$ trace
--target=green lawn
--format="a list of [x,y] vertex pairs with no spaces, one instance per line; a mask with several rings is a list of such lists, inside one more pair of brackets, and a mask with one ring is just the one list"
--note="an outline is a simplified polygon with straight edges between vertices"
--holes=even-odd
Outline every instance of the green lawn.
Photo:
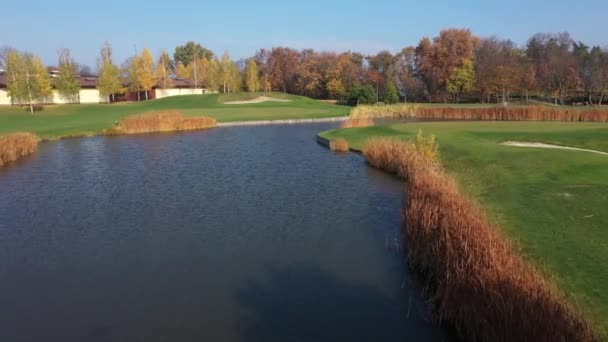
[[[260,93],[238,93],[234,94],[223,94],[177,96],[156,100],[113,104],[67,105],[55,105],[45,106],[42,111],[31,114],[22,108],[7,106],[0,106],[0,134],[18,131],[29,131],[48,139],[78,135],[92,135],[97,134],[110,127],[124,116],[159,110],[177,110],[186,116],[206,116],[215,117],[219,122],[259,120],[313,118],[346,116],[351,111],[349,107],[328,104],[308,98],[277,93],[264,94]],[[252,99],[262,95],[276,98],[292,100],[288,102],[269,102],[253,104],[231,105],[226,105],[222,102]]]
[[438,137],[442,163],[448,171],[455,176],[464,191],[478,200],[495,222],[514,240],[524,256],[537,263],[575,303],[579,304],[596,324],[604,338],[608,338],[608,156],[585,152],[501,146],[500,142],[507,140],[535,141],[580,147],[608,152],[608,124],[543,122],[437,122],[433,123],[411,123],[330,131],[320,134],[329,139],[341,137],[347,139],[352,147],[360,148],[367,138],[377,136],[409,139],[414,137],[419,128]]

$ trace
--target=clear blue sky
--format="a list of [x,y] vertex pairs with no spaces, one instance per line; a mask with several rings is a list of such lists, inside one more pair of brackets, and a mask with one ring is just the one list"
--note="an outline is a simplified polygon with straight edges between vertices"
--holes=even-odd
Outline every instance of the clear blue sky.
[[147,46],[155,55],[163,48],[172,54],[174,47],[189,40],[197,41],[217,53],[227,50],[236,59],[250,56],[259,48],[283,45],[298,48],[310,48],[339,51],[354,50],[368,54],[385,49],[395,52],[406,46],[415,45],[423,35],[433,37],[443,28],[465,27],[482,37],[493,35],[523,44],[533,33],[569,31],[575,39],[594,45],[608,46],[608,1],[591,0],[569,1],[555,0],[548,2],[538,0],[484,1],[302,1],[163,1],[157,4],[153,1],[75,1],[71,0],[33,1],[8,1],[1,6],[3,28],[0,32],[0,45],[7,45],[39,55],[48,64],[56,64],[58,48],[69,48],[78,62],[87,64],[95,69],[99,47],[107,39],[114,48],[115,61],[119,64],[134,51],[134,45],[139,49]]

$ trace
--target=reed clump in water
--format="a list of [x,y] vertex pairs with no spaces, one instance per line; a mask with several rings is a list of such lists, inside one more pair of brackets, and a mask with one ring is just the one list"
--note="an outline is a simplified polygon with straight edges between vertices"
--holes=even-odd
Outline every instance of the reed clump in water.
[[608,110],[604,109],[586,109],[560,108],[544,106],[496,107],[475,108],[433,107],[428,107],[412,104],[396,104],[394,105],[371,105],[358,106],[352,110],[350,116],[353,118],[413,118],[427,120],[465,120],[488,121],[553,121],[576,122],[608,122]]
[[349,146],[348,142],[344,139],[343,138],[339,138],[334,140],[330,141],[330,150],[336,152],[349,152]]
[[437,162],[424,156],[413,143],[394,140],[376,139],[368,142],[363,149],[363,155],[372,166],[394,173],[407,180],[406,200],[403,209],[405,219],[403,225],[409,265],[421,273],[427,282],[427,293],[431,306],[441,320],[451,323],[465,340],[478,341],[600,341],[591,326],[578,311],[571,306],[560,292],[531,265],[518,256],[509,240],[490,224],[483,211],[472,201],[461,194],[453,179],[446,175]]
[[181,113],[176,111],[166,111],[164,112],[152,112],[136,115],[126,117],[116,124],[113,128],[106,130],[106,134],[110,135],[123,134],[132,134],[158,132],[166,132],[192,130],[212,128],[217,126],[216,119],[208,117],[183,117]]
[[350,118],[344,121],[340,124],[340,128],[348,128],[365,127],[374,126],[374,120],[370,118],[361,117],[357,118]]
[[40,139],[35,134],[24,132],[19,132],[6,135],[0,136],[0,167],[17,160],[34,152],[37,150]]

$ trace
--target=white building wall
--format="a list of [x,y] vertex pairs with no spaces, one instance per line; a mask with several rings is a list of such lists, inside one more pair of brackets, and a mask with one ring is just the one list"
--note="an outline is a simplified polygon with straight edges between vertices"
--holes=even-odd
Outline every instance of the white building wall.
[[98,89],[81,89],[80,92],[80,102],[81,104],[90,103],[104,103],[108,100],[104,97],[100,96],[99,91]]
[[11,100],[9,96],[8,95],[8,91],[7,93],[6,89],[0,89],[0,105],[11,105]]
[[64,98],[57,90],[53,90],[52,93],[51,97],[47,100],[48,103],[53,104],[64,104],[70,102]]
[[190,95],[196,95],[194,94],[200,95],[209,93],[207,90],[203,89],[178,88],[172,88],[164,89],[157,88],[155,91],[155,98],[158,99],[171,96]]

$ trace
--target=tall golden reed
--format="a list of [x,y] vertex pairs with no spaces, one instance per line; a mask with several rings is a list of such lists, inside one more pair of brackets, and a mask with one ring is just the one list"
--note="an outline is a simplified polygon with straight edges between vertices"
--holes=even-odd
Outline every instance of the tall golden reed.
[[138,115],[128,116],[123,119],[113,128],[105,132],[108,134],[132,134],[158,132],[163,132],[180,131],[202,129],[217,127],[216,119],[207,117],[183,117],[181,113],[176,111],[167,111],[165,112],[151,112]]
[[403,213],[405,218],[403,226],[409,265],[423,275],[427,283],[427,295],[433,309],[442,321],[447,321],[455,327],[463,339],[473,341],[600,341],[588,321],[564,299],[563,295],[532,266],[516,254],[508,239],[489,223],[482,210],[472,201],[462,195],[454,181],[442,171],[438,164],[424,157],[412,143],[383,139],[375,139],[368,142],[363,149],[363,155],[372,166],[394,173],[407,180],[406,200],[404,204]]
[[349,146],[348,142],[344,139],[343,138],[339,138],[330,141],[330,150],[336,152],[349,152]]
[[412,104],[395,104],[397,105],[371,106],[359,106],[354,108],[349,115],[353,118],[412,118],[428,120],[469,120],[484,121],[488,120],[497,121],[554,121],[577,122],[608,122],[608,110],[602,109],[568,109],[543,106],[507,107],[467,108],[437,107],[428,107]]
[[370,118],[361,117],[359,118],[350,118],[344,121],[340,124],[340,128],[347,128],[364,127],[374,126],[374,120]]
[[15,161],[36,151],[40,140],[35,134],[24,132],[19,132],[6,135],[0,136],[0,168],[10,162]]

